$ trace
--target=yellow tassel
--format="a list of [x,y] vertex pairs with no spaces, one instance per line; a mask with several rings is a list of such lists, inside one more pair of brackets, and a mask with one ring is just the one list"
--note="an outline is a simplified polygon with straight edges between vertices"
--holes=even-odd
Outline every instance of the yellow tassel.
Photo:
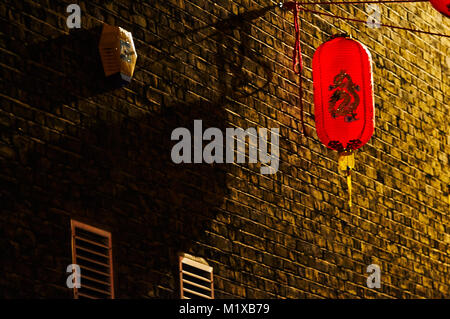
[[353,169],[355,166],[355,162],[354,153],[352,153],[348,155],[341,154],[340,153],[338,162],[339,164],[339,170],[342,171],[346,172],[349,169]]
[[448,190],[447,194],[448,192],[448,202],[450,206],[450,184],[448,185],[447,186]]
[[351,175],[351,170],[349,170],[347,178],[347,182],[349,195],[349,207],[352,207],[352,192]]
[[347,181],[349,196],[349,207],[352,207],[352,191],[351,176],[351,172],[355,165],[354,153],[350,153],[352,154],[341,154],[340,153],[338,162],[339,170],[343,172],[347,175]]

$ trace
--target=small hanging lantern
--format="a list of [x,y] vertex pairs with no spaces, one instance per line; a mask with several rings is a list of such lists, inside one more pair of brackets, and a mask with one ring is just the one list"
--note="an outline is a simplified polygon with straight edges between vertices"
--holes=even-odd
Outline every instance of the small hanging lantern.
[[104,70],[106,76],[118,80],[121,85],[131,82],[136,62],[137,57],[131,33],[121,28],[105,24],[104,23],[99,45],[99,49]]
[[313,57],[313,79],[316,129],[320,141],[328,147],[339,152],[339,169],[346,172],[349,189],[349,204],[351,207],[351,172],[354,167],[354,151],[367,143],[373,134],[374,128],[373,85],[371,62],[371,55],[364,45],[344,35],[338,35],[319,46]]
[[434,8],[447,17],[450,17],[450,0],[430,0],[430,2]]

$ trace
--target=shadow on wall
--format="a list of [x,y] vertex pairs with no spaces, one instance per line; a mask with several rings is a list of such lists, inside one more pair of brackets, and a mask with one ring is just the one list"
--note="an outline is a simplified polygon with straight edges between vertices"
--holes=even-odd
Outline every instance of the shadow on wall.
[[[199,100],[189,104],[174,97],[165,100],[160,112],[148,111],[137,117],[127,116],[136,107],[126,100],[124,89],[114,90],[106,83],[97,49],[101,28],[77,31],[68,35],[26,47],[21,45],[20,36],[8,41],[9,46],[20,58],[10,62],[23,73],[3,71],[2,90],[23,103],[14,103],[2,99],[16,116],[13,124],[0,126],[1,142],[14,152],[1,158],[0,199],[3,204],[1,221],[5,227],[0,235],[7,238],[0,246],[5,261],[2,273],[12,274],[0,283],[4,288],[3,297],[71,297],[71,291],[64,287],[67,276],[65,269],[71,262],[69,218],[76,219],[112,231],[115,266],[116,294],[118,298],[141,297],[178,298],[177,253],[181,251],[197,254],[194,248],[197,241],[208,242],[207,233],[209,222],[217,215],[226,195],[225,166],[202,164],[173,164],[170,155],[173,144],[169,137],[176,127],[188,127],[193,133],[193,120],[203,119],[203,127],[217,127],[224,130],[227,122],[224,106],[231,103],[229,97],[242,98],[263,89],[244,90],[251,80],[242,70],[245,59],[259,60],[247,50],[251,25],[249,20],[234,17],[221,23],[219,30],[203,41],[216,40],[215,66],[219,71],[220,84],[212,102]],[[148,87],[133,81],[130,85],[137,99],[145,99]],[[70,112],[64,105],[69,105],[77,109],[90,105],[92,113],[89,117]],[[103,114],[90,102],[107,103],[102,109],[111,108],[114,112]],[[232,36],[235,29],[240,30],[240,43]],[[260,61],[267,72],[269,84],[271,75],[269,66]],[[145,65],[147,71],[152,74],[155,63]],[[259,10],[259,15],[252,12],[252,20],[266,12]],[[204,85],[208,86],[208,74],[203,74]],[[193,89],[186,80],[183,90]],[[61,121],[60,117],[72,120],[75,124]],[[31,112],[23,104],[30,104],[35,110]],[[140,69],[139,56],[136,72]],[[177,63],[187,62],[177,58]]]

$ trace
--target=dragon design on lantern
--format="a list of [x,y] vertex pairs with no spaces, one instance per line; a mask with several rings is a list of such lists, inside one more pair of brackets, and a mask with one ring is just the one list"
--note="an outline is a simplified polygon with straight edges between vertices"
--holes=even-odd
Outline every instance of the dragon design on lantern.
[[[335,90],[331,96],[329,100],[329,111],[334,119],[339,116],[344,116],[344,120],[347,122],[351,122],[357,120],[355,111],[361,101],[357,92],[360,89],[359,86],[354,84],[350,76],[343,69],[340,73],[335,76],[333,81],[333,85],[330,85],[329,90]],[[340,104],[336,105],[340,100],[344,100]],[[353,96],[353,102],[351,101]]]

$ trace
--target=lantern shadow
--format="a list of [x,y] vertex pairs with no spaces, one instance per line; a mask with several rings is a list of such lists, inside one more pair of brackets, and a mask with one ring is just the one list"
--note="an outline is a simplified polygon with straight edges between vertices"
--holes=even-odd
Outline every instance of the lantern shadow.
[[[1,179],[0,196],[3,212],[17,222],[12,227],[20,226],[13,239],[17,244],[3,243],[1,247],[6,261],[4,271],[14,273],[18,264],[35,278],[45,278],[45,284],[28,279],[16,287],[9,287],[8,297],[40,296],[45,297],[71,297],[73,292],[61,286],[66,282],[66,266],[71,263],[70,236],[70,218],[112,231],[116,294],[118,298],[140,297],[178,298],[178,252],[185,252],[208,258],[214,254],[198,242],[208,242],[212,222],[220,211],[228,192],[226,184],[226,164],[174,164],[170,156],[173,145],[171,134],[175,128],[184,127],[193,132],[194,119],[202,119],[204,128],[215,127],[225,132],[227,117],[225,107],[233,103],[230,98],[242,99],[265,88],[245,89],[252,80],[242,69],[244,61],[256,57],[248,50],[249,21],[232,19],[233,23],[221,25],[221,30],[212,35],[217,44],[212,66],[218,69],[220,82],[216,88],[209,88],[213,98],[209,101],[198,99],[188,103],[183,98],[165,96],[158,108],[135,113],[137,107],[124,100],[124,90],[116,91],[105,79],[98,51],[98,45],[101,29],[76,31],[58,38],[24,47],[17,41],[11,42],[11,50],[18,53],[19,59],[13,62],[19,72],[11,72],[9,79],[13,97],[31,106],[32,113],[30,121],[17,119],[17,127],[23,126],[23,130],[10,130],[0,126],[2,137],[13,151],[10,158],[0,158],[1,169],[10,179]],[[129,87],[136,94],[130,98],[142,99],[154,87],[133,80]],[[64,104],[76,109],[89,106],[96,112],[78,117],[64,112]],[[269,65],[258,57],[253,61],[266,65],[267,86],[271,77]],[[246,34],[237,41],[232,36],[236,28]],[[196,90],[185,81],[180,86],[181,91]],[[205,87],[209,87],[208,75],[198,74]],[[145,65],[149,72],[156,72],[156,65]]]
[[[142,66],[151,68],[155,64],[177,55],[187,48],[196,45],[200,45],[206,41],[215,40],[218,44],[218,50],[222,50],[221,45],[225,48],[233,49],[233,51],[229,51],[224,54],[219,54],[219,59],[215,64],[219,64],[226,68],[228,72],[222,72],[222,80],[226,81],[230,74],[232,74],[232,79],[229,84],[229,90],[225,93],[230,97],[240,99],[255,95],[259,92],[266,90],[273,77],[272,66],[263,56],[258,50],[252,50],[248,44],[253,41],[251,35],[252,22],[257,19],[262,17],[275,6],[266,6],[268,7],[257,9],[252,9],[236,15],[232,15],[228,18],[207,25],[184,32],[175,32],[162,40],[151,41],[147,44],[151,47],[160,48],[165,42],[179,40],[184,41],[191,36],[204,32],[208,34],[198,40],[189,42],[188,47],[176,48],[167,52],[162,51],[157,54]],[[255,64],[257,68],[261,71],[259,75],[264,79],[261,86],[251,85],[253,75],[246,71],[245,68],[250,63]],[[236,45],[235,32],[238,31],[240,37],[238,46]]]

